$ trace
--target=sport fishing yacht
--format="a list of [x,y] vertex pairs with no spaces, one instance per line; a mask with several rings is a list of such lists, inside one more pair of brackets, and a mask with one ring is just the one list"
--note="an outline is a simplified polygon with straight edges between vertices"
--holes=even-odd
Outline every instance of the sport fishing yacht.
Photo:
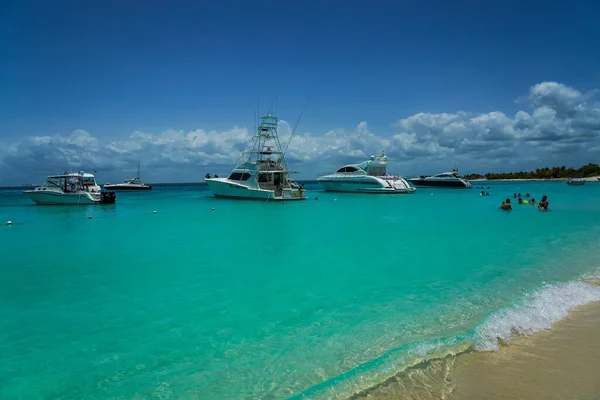
[[386,174],[387,158],[383,152],[378,156],[371,156],[370,159],[359,164],[352,164],[346,165],[340,168],[334,173],[321,175],[317,180],[325,191],[346,192],[375,193],[413,193],[416,189],[410,186],[407,181],[399,176]]
[[207,176],[205,180],[210,189],[216,197],[268,200],[299,200],[306,199],[304,189],[288,177],[294,171],[288,171],[277,130],[278,119],[270,114],[260,118],[260,122],[247,149],[243,152],[240,160],[227,178],[220,178]]
[[458,176],[458,169],[456,168],[451,172],[446,172],[442,173],[432,176],[422,176],[408,179],[408,181],[416,186],[427,187],[452,188],[472,188],[472,185],[470,181],[463,179]]
[[116,199],[115,193],[103,189],[96,183],[95,174],[80,172],[78,173],[65,173],[61,175],[54,175],[48,176],[44,184],[32,190],[23,191],[28,197],[38,205],[79,205],[102,204],[110,204],[115,203]]
[[140,166],[138,162],[137,176],[135,178],[131,178],[125,179],[122,183],[112,184],[108,183],[103,185],[104,189],[115,191],[119,190],[120,191],[142,191],[151,190],[152,186],[143,183],[140,177]]

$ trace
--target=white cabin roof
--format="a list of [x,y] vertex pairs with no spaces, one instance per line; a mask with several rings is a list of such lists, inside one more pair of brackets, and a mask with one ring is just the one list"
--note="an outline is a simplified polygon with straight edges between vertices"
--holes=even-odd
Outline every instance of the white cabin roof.
[[48,176],[48,178],[63,178],[74,177],[91,178],[95,178],[95,175],[90,173],[86,173],[80,172],[82,173],[75,173],[61,174]]

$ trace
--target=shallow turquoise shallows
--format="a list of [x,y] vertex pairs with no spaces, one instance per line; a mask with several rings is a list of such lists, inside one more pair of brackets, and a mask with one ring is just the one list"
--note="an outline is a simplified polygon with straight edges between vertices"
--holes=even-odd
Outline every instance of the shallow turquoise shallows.
[[[309,199],[304,202],[254,202],[216,199],[203,187],[157,187],[150,193],[118,193],[115,206],[36,206],[19,191],[0,191],[0,399],[151,399],[218,399],[343,398],[423,360],[469,349],[494,350],[499,340],[549,327],[573,306],[600,299],[600,289],[584,282],[598,273],[600,225],[600,182],[572,188],[564,183],[495,183],[484,184],[490,196],[479,196],[479,190],[418,189],[414,195],[366,195],[322,192],[317,185],[307,185]],[[502,200],[516,192],[549,197],[550,211],[541,212],[531,205],[514,205],[511,213],[497,209]]]

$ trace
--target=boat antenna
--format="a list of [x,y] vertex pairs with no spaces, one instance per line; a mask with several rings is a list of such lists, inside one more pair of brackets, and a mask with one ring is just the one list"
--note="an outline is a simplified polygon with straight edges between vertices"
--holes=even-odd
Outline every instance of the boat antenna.
[[137,170],[137,177],[139,180],[140,176],[140,164],[138,161]]
[[289,138],[284,151],[283,153],[285,154],[294,135],[302,116],[305,110],[308,105],[309,101],[307,100],[298,118],[291,134],[290,138]]
[[271,114],[272,111],[274,106],[275,106],[277,99],[278,95],[275,95],[275,96],[272,102],[268,112],[267,115]]
[[258,126],[260,115],[260,96],[258,92],[257,94],[257,100],[256,107],[254,111],[255,113],[254,118],[255,116],[255,123],[254,132],[256,132]]

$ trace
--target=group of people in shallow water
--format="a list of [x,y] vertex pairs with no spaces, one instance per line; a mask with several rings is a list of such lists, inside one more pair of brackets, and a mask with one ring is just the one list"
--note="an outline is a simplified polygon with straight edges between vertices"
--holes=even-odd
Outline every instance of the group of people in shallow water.
[[[517,204],[527,204],[536,205],[536,200],[532,197],[527,192],[524,200],[520,193],[516,193],[512,196],[517,199]],[[542,211],[547,211],[549,206],[548,200],[546,195],[543,195],[542,199],[537,204],[538,209]],[[508,198],[498,207],[503,210],[508,211],[512,210],[512,207],[510,198]]]

